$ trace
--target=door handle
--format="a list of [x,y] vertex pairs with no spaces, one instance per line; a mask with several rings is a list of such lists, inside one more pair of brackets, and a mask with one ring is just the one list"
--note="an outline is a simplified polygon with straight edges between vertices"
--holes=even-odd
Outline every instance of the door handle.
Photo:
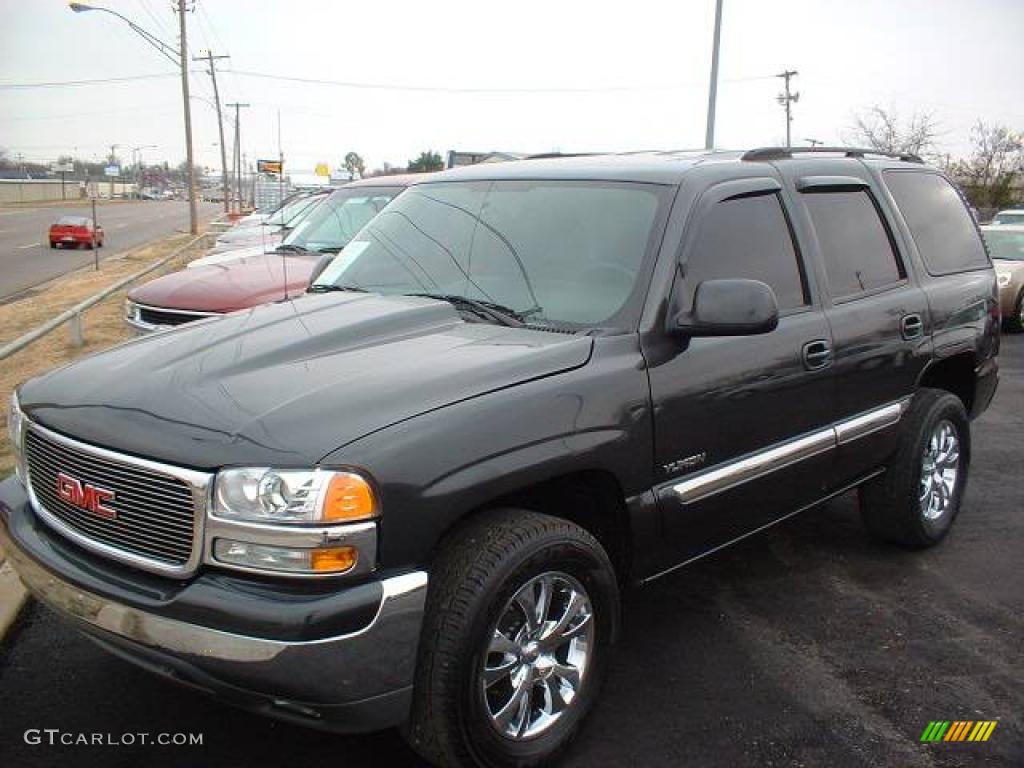
[[900,323],[901,335],[906,340],[911,340],[919,338],[923,336],[924,330],[923,320],[919,314],[914,313],[902,316]]
[[802,350],[802,358],[805,369],[810,371],[822,369],[828,367],[832,361],[832,350],[829,342],[823,339],[819,339],[804,343]]

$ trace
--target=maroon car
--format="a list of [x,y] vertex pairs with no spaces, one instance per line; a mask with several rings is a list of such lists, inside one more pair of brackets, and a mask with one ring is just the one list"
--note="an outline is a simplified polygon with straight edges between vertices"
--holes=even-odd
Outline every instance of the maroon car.
[[353,236],[412,181],[423,179],[423,174],[372,178],[350,183],[334,192],[291,232],[273,251],[228,262],[190,268],[155,279],[130,291],[125,305],[125,321],[137,331],[146,333],[208,317],[248,308],[301,295],[309,285],[311,274],[325,254],[337,254]]
[[72,247],[77,248],[81,246],[92,248],[95,236],[96,247],[102,247],[104,243],[104,232],[101,226],[95,225],[91,218],[79,216],[62,216],[50,226],[48,235],[50,248]]

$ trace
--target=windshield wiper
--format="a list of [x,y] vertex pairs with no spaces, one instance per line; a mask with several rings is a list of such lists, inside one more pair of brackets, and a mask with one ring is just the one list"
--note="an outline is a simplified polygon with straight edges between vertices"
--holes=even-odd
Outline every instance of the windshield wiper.
[[287,244],[281,243],[275,249],[275,251],[280,252],[310,253],[309,249],[302,246],[291,244]]
[[351,292],[368,293],[368,289],[353,285],[317,284],[313,284],[308,289],[309,292],[319,293],[334,292]]
[[525,325],[525,315],[513,309],[497,303],[472,299],[467,297],[455,294],[425,293],[414,293],[406,295],[447,301],[458,309],[465,309],[473,312],[478,315],[497,321],[501,324],[512,327],[521,327]]

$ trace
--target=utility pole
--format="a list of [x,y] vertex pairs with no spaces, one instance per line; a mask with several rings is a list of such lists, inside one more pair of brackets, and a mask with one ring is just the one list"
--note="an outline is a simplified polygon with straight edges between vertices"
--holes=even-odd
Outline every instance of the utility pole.
[[[121,145],[113,144],[110,147],[110,154],[109,165],[112,166],[116,163],[115,149]],[[114,200],[114,182],[115,176],[111,175],[110,178],[110,199]]]
[[784,79],[784,93],[778,95],[777,99],[778,103],[784,107],[786,114],[786,146],[791,148],[791,130],[792,116],[791,107],[792,103],[799,102],[799,92],[791,92],[790,85],[791,78],[799,74],[794,70],[787,70],[782,73],[778,74],[777,77]]
[[240,128],[240,109],[249,107],[249,103],[234,103],[225,105],[235,109],[235,133],[233,159],[233,165],[236,187],[236,193],[239,203],[239,213],[241,208],[241,196],[242,192],[241,177],[241,159],[242,155],[241,151]]
[[716,6],[714,32],[707,115],[705,149],[710,150],[714,149],[716,108],[721,25],[723,0],[716,0]]
[[211,77],[215,99],[215,103],[217,114],[221,153],[222,167],[222,181],[225,212],[230,212],[229,182],[224,135],[223,121],[215,68],[214,60],[230,58],[226,55],[215,56],[209,49],[204,57],[193,57],[194,61],[206,60],[209,65],[209,76]]
[[186,142],[187,179],[190,220],[190,232],[194,235],[198,235],[198,217],[194,171],[194,161],[188,73],[188,59],[186,20],[185,16],[187,0],[178,0],[179,25],[180,35],[180,61]]

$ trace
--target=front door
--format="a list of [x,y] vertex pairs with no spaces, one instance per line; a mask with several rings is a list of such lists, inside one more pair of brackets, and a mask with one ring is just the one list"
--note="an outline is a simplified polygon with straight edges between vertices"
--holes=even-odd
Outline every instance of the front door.
[[654,340],[647,355],[655,418],[655,489],[664,522],[664,569],[689,560],[764,526],[824,493],[832,460],[834,403],[829,326],[794,238],[778,180],[770,178],[753,178],[719,183],[701,194],[685,240],[673,294],[680,309],[688,309],[697,285],[707,279],[746,278],[763,281],[775,291],[780,313],[778,328],[761,336]]

